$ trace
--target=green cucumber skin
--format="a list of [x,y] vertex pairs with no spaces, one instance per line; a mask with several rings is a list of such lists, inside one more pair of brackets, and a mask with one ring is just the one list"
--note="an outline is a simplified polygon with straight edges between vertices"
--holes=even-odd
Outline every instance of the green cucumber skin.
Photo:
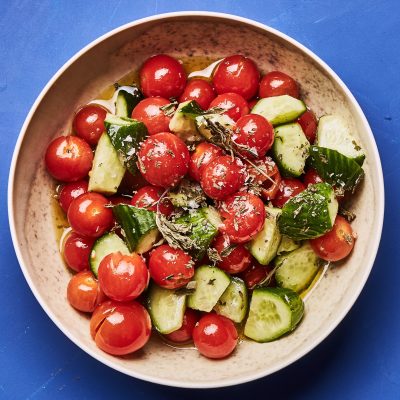
[[192,100],[180,108],[179,112],[189,117],[194,120],[197,116],[202,115],[206,113],[198,104],[195,100]]
[[116,106],[116,115],[123,117],[130,117],[133,110],[136,106],[144,97],[140,89],[136,86],[122,86],[119,90],[117,95]]

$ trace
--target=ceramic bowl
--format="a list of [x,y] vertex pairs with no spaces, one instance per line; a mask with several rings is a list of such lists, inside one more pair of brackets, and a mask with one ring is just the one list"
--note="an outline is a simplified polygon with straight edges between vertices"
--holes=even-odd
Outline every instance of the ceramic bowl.
[[[182,12],[155,16],[127,24],[97,39],[69,60],[48,83],[29,112],[18,139],[12,163],[9,184],[9,217],[14,246],[25,277],[38,301],[57,326],[77,345],[102,363],[133,377],[165,385],[195,388],[227,386],[250,381],[270,374],[292,363],[310,351],[332,332],[353,305],[364,285],[372,267],[380,240],[384,206],[382,170],[374,138],[366,119],[355,99],[337,75],[313,53],[289,37],[260,23],[231,15],[203,12]],[[262,344],[244,340],[230,357],[217,362],[202,357],[193,349],[182,350],[166,346],[155,334],[143,350],[127,357],[112,357],[98,349],[89,334],[89,319],[71,308],[66,299],[66,288],[71,275],[61,259],[55,234],[51,203],[54,181],[45,171],[43,157],[46,147],[53,137],[69,133],[74,110],[96,97],[100,90],[139,66],[149,56],[158,53],[167,53],[178,58],[190,56],[208,56],[214,59],[237,53],[253,58],[263,73],[276,69],[284,71],[294,77],[300,84],[303,99],[320,116],[327,113],[341,114],[356,134],[366,152],[365,179],[351,209],[358,215],[352,226],[359,235],[354,251],[344,264],[330,270],[306,302],[305,318],[295,332],[274,342]]]

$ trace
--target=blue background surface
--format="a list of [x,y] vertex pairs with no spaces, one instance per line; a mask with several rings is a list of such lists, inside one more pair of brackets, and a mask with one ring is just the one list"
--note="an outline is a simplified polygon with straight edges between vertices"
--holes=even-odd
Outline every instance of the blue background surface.
[[[400,49],[400,4],[397,0],[379,2],[375,0],[335,1],[265,1],[259,0],[233,1],[149,0],[141,2],[124,0],[80,1],[1,1],[0,8],[0,177],[0,399],[36,399],[149,398],[153,399],[202,398],[234,399],[261,395],[266,398],[333,399],[400,399],[400,320],[399,303],[400,265],[398,231],[400,224],[399,212],[400,104]],[[350,88],[366,114],[376,138],[382,159],[386,186],[386,215],[382,240],[376,263],[366,286],[353,309],[330,337],[308,355],[293,365],[271,376],[252,383],[225,389],[191,391],[164,387],[133,379],[114,371],[92,359],[66,338],[40,308],[24,279],[15,256],[9,232],[6,201],[6,187],[13,148],[24,119],[36,97],[49,79],[72,55],[95,38],[120,25],[152,14],[189,9],[228,12],[257,20],[280,30],[306,45],[328,63]]]

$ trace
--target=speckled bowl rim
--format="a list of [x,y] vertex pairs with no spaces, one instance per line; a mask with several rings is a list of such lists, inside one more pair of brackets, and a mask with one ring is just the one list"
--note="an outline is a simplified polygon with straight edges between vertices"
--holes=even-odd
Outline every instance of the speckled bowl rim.
[[[21,268],[26,280],[34,295],[44,310],[51,319],[66,336],[89,355],[106,365],[125,374],[142,380],[164,385],[186,388],[211,388],[231,386],[255,380],[271,374],[295,362],[313,349],[327,337],[339,324],[354,304],[365,284],[374,263],[378,249],[381,236],[384,216],[384,186],[382,168],[378,151],[375,140],[367,120],[354,96],[333,70],[323,61],[310,50],[295,40],[283,33],[259,22],[238,16],[224,13],[196,11],[182,11],[155,15],[137,20],[123,25],[103,35],[86,46],[69,59],[55,74],[45,86],[30,109],[22,127],[14,150],[10,169],[8,185],[8,214],[11,234],[14,247]],[[363,137],[369,141],[373,150],[376,163],[373,167],[377,173],[377,183],[379,187],[375,187],[377,195],[377,203],[378,223],[374,228],[373,240],[369,244],[373,249],[367,262],[363,269],[363,276],[359,287],[354,288],[353,294],[347,304],[330,324],[320,331],[319,336],[315,341],[304,346],[301,352],[296,354],[290,359],[241,379],[224,380],[220,383],[211,383],[203,382],[198,384],[172,381],[162,378],[157,378],[136,372],[126,368],[118,366],[104,357],[101,353],[93,351],[81,343],[75,341],[64,328],[62,323],[47,306],[45,301],[36,288],[34,283],[30,278],[19,247],[17,234],[15,225],[13,199],[14,180],[17,162],[22,143],[32,118],[43,98],[52,86],[64,72],[68,68],[87,51],[106,39],[124,30],[149,22],[164,22],[177,17],[197,17],[195,16],[222,19],[226,19],[254,27],[273,34],[298,48],[323,68],[329,77],[339,85],[359,115],[364,126],[364,132]]]

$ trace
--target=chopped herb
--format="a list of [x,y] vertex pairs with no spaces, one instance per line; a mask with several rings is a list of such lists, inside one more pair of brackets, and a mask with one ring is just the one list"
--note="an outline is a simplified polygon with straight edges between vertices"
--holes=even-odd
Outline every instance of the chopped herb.
[[213,278],[209,280],[207,284],[210,285],[214,285],[214,283],[216,280],[216,278]]
[[215,248],[208,248],[207,251],[207,255],[210,261],[214,264],[218,263],[218,262],[222,261],[222,260],[218,252]]
[[352,222],[356,218],[356,214],[350,211],[343,208],[340,208],[339,210],[339,214],[345,218],[348,222]]
[[166,280],[172,280],[174,278],[174,274],[171,274],[167,276],[163,279]]
[[168,117],[172,117],[176,111],[178,105],[178,101],[175,99],[173,99],[170,103],[160,107],[160,110],[164,112],[164,115]]
[[229,256],[232,252],[237,246],[236,244],[230,244],[230,245],[221,251],[220,255],[221,257],[225,257]]

